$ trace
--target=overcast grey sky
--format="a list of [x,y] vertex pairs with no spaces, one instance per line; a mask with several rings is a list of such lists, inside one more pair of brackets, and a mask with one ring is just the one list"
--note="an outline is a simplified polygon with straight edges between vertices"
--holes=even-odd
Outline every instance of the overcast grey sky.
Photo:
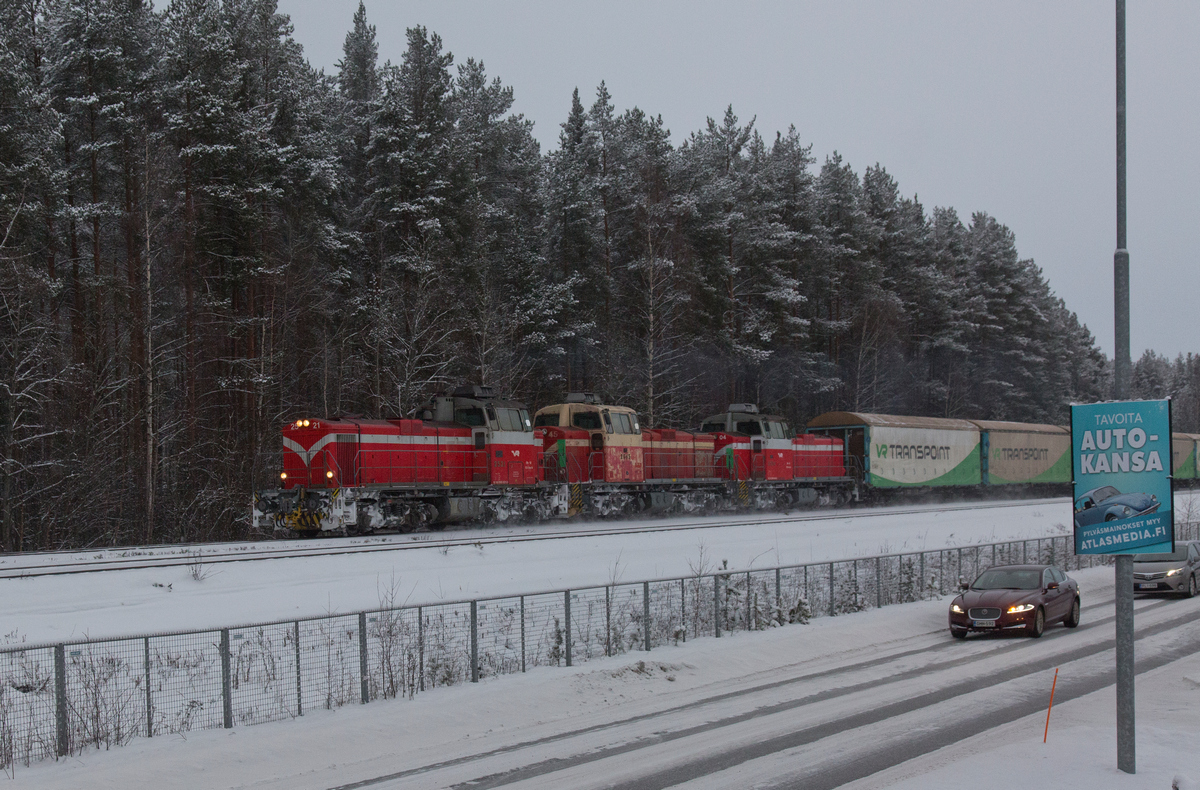
[[[576,2],[572,0],[485,2],[367,0],[368,20],[377,27],[381,61],[402,59],[405,28],[420,24],[439,34],[457,63],[473,56],[515,90],[515,110],[533,121],[544,151],[555,146],[576,85],[587,107],[604,79],[619,111],[634,106],[663,117],[677,144],[730,104],[741,119],[757,118],[756,127],[769,139],[792,123],[820,161],[835,149],[860,172],[878,161],[929,210],[952,205],[966,222],[973,211],[986,211],[1014,230],[1021,256],[1035,258],[1055,290],[1093,331],[1105,353],[1113,353],[1112,258],[1115,242],[1114,3],[1110,0],[971,2],[960,0],[849,2],[844,0],[748,2]],[[1197,301],[1200,284],[1200,164],[1196,152],[1200,129],[1200,1],[1128,2],[1128,190],[1132,291],[1132,352],[1135,359],[1148,347],[1167,354],[1200,350]],[[358,0],[280,0],[311,63],[333,74]]]

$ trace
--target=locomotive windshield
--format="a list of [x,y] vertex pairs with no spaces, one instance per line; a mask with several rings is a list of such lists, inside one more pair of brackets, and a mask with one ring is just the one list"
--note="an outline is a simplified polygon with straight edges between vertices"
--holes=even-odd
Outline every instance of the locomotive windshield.
[[465,408],[455,409],[454,414],[454,422],[474,427],[482,427],[486,426],[486,421],[484,415],[483,410],[477,407]]
[[513,408],[498,408],[495,410],[496,414],[497,429],[503,431],[523,431],[527,430],[528,422],[528,417],[521,414],[525,410],[520,410]]
[[757,420],[749,420],[747,421],[740,421],[736,423],[736,432],[754,436],[762,435],[761,423]]
[[534,423],[535,427],[558,427],[560,418],[558,412],[553,412],[536,415]]
[[600,416],[598,412],[589,411],[587,412],[578,412],[574,413],[572,420],[574,427],[586,430],[601,430],[602,426]]

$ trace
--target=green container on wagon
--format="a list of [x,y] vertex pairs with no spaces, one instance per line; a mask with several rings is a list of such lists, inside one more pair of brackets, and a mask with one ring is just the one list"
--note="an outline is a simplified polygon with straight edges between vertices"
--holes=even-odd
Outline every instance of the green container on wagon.
[[1197,446],[1200,435],[1173,432],[1172,437],[1172,475],[1177,480],[1197,480]]
[[1001,485],[1055,483],[1070,483],[1072,478],[1070,429],[1061,426],[1001,421],[971,420],[981,431],[981,461],[983,483],[989,485]]
[[864,484],[880,488],[949,487],[979,485],[982,481],[980,449],[981,436],[978,428],[968,420],[846,412],[827,412],[808,422],[808,432],[835,436],[843,439],[849,467],[862,476]]

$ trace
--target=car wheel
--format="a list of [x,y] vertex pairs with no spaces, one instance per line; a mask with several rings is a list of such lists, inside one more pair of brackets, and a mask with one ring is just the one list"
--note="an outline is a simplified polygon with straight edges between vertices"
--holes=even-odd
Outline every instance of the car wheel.
[[1040,607],[1036,610],[1034,620],[1027,627],[1027,633],[1032,638],[1038,638],[1042,636],[1045,626],[1045,616],[1044,609]]
[[1077,597],[1073,602],[1071,610],[1068,616],[1064,621],[1064,625],[1069,628],[1074,628],[1078,626],[1080,622],[1080,601]]
[[1108,513],[1105,517],[1106,522],[1114,521],[1118,519],[1118,516],[1112,513]]
[[964,630],[960,630],[950,629],[951,636],[956,639],[965,639],[967,632]]
[[1190,576],[1187,590],[1184,597],[1191,598],[1197,596],[1197,584],[1196,577],[1194,574]]

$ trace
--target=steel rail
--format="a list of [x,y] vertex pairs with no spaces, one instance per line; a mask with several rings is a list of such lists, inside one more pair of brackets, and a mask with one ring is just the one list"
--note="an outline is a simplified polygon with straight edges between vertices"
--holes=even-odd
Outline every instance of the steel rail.
[[[420,533],[378,543],[346,545],[342,544],[303,545],[281,548],[273,546],[261,550],[241,544],[224,544],[243,548],[220,552],[206,553],[202,551],[182,553],[180,547],[170,547],[173,553],[157,557],[146,555],[158,547],[132,547],[121,551],[132,555],[70,562],[55,562],[45,565],[23,564],[8,568],[0,567],[0,579],[28,578],[121,570],[147,569],[207,564],[330,556],[506,543],[518,543],[588,537],[607,537],[621,535],[702,530],[749,526],[761,526],[858,518],[878,518],[890,516],[928,514],[972,510],[1035,506],[1062,503],[1059,499],[1008,501],[1004,503],[988,502],[903,509],[889,508],[832,513],[821,513],[713,522],[693,522],[583,528],[457,537],[429,540],[430,533]],[[21,559],[45,558],[49,552],[30,555],[21,555]],[[53,558],[57,559],[61,552],[53,552]]]

